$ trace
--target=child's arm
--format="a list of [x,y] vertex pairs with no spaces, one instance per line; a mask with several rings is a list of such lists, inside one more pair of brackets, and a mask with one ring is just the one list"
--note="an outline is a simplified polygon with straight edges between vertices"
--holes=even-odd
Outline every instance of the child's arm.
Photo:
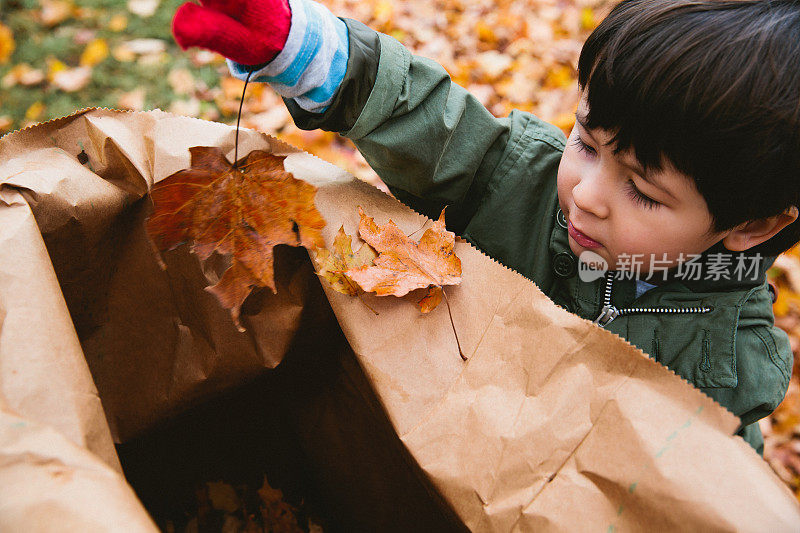
[[[547,152],[557,160],[564,137],[556,128],[537,121],[535,138],[530,139],[532,116],[516,114],[504,119],[496,119],[468,92],[452,82],[444,68],[429,59],[413,56],[394,39],[377,33],[356,21],[337,19],[325,8],[308,0],[291,0],[291,28],[284,47],[271,63],[253,68],[241,63],[230,62],[233,73],[243,79],[251,69],[255,70],[252,79],[269,82],[284,98],[298,126],[305,129],[319,128],[339,132],[352,139],[370,164],[401,200],[430,216],[436,217],[443,206],[448,205],[448,225],[459,232],[474,215],[502,160],[513,157],[519,141],[548,143]],[[217,48],[223,54],[236,60],[235,51]],[[211,38],[200,46],[210,47],[215,44]],[[246,0],[251,4],[278,0]],[[538,177],[535,169],[531,169],[530,180]],[[178,42],[185,46],[191,44],[178,38]]]
[[[700,387],[705,393],[739,417],[742,425],[737,434],[741,436],[763,456],[763,441],[758,421],[772,413],[784,399],[791,378],[794,359],[789,339],[786,333],[774,325],[769,303],[761,304],[760,309],[766,309],[769,317],[744,311],[740,314],[735,334],[734,387]],[[752,298],[769,298],[767,290],[753,292]]]

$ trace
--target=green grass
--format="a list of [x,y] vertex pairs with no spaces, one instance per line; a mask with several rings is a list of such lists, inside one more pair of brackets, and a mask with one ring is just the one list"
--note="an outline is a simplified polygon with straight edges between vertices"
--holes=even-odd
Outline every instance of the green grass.
[[[120,96],[124,93],[141,87],[146,90],[145,109],[168,108],[171,102],[178,98],[167,81],[169,73],[174,68],[189,68],[194,76],[211,87],[217,85],[220,76],[217,66],[192,66],[187,55],[175,44],[170,31],[171,20],[176,8],[185,0],[163,0],[152,17],[142,18],[128,11],[126,0],[79,0],[78,5],[91,10],[89,16],[68,18],[54,27],[48,28],[38,23],[35,15],[40,6],[38,0],[0,0],[0,21],[12,30],[17,46],[8,62],[0,66],[0,79],[14,66],[23,62],[47,72],[47,58],[55,58],[70,67],[77,67],[85,44],[77,44],[74,39],[79,32],[87,30],[95,32],[93,37],[106,39],[110,49],[131,39],[154,38],[165,40],[167,47],[165,61],[157,64],[141,64],[137,61],[120,62],[111,55],[94,67],[91,82],[85,88],[75,92],[65,92],[45,82],[35,86],[0,87],[0,116],[10,116],[13,121],[12,130],[24,125],[26,110],[36,102],[44,103],[45,111],[37,120],[46,120],[68,114],[78,109],[91,106],[116,107]],[[128,21],[126,29],[117,33],[109,29],[109,21],[116,15],[124,15]]]

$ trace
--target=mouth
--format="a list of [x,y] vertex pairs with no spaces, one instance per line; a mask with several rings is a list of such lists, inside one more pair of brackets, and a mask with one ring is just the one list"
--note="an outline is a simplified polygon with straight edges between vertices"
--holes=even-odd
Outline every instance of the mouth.
[[571,221],[568,221],[568,233],[570,237],[578,243],[581,247],[588,248],[598,248],[602,246],[600,243],[592,239],[581,232],[572,225]]

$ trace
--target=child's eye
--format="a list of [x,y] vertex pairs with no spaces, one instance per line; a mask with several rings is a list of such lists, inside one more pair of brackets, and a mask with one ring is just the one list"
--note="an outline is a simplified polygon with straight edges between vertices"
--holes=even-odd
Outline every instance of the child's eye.
[[575,139],[574,139],[573,143],[577,148],[579,152],[584,152],[590,155],[596,155],[596,150],[583,141],[580,136],[576,135]]
[[633,200],[639,204],[644,205],[646,208],[651,209],[658,207],[661,204],[640,192],[632,179],[628,179],[628,190],[629,194]]

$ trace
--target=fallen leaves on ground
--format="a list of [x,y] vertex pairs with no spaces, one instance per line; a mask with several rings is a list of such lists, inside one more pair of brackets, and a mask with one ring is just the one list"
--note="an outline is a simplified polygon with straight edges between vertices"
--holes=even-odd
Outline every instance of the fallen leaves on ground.
[[273,264],[273,249],[278,243],[312,249],[325,246],[320,231],[326,224],[314,204],[316,187],[295,178],[283,168],[284,157],[257,150],[250,153],[233,166],[218,147],[192,147],[190,168],[175,173],[154,185],[150,193],[155,209],[147,224],[148,233],[160,252],[170,250],[185,242],[191,243],[192,250],[203,262],[216,253],[230,258],[231,264],[215,285],[207,288],[231,314],[238,328],[240,307],[254,286],[267,287],[275,291]]
[[800,367],[798,355],[800,351],[800,247],[796,247],[778,257],[769,272],[769,277],[778,289],[777,298],[773,306],[775,317],[775,324],[787,333],[795,359],[793,373],[785,399],[771,415],[760,421],[765,442],[764,457],[776,473],[790,488],[800,501]]
[[0,64],[7,63],[16,46],[12,31],[9,27],[0,22]]
[[283,497],[282,491],[272,488],[269,484],[265,475],[263,486],[257,491],[261,501],[261,513],[264,524],[269,526],[271,531],[275,533],[294,533],[303,531],[299,526],[295,508],[286,502]]
[[52,80],[52,85],[66,92],[74,92],[79,91],[85,88],[91,80],[92,72],[91,68],[87,67],[76,67],[62,70],[54,74]]
[[41,8],[39,12],[39,19],[42,24],[47,27],[52,27],[57,25],[74,15],[75,11],[75,7],[72,2],[61,0],[40,0]]
[[37,85],[41,83],[45,80],[45,73],[40,69],[35,69],[25,62],[17,65],[7,72],[7,74],[3,77],[1,82],[3,87],[12,87],[18,84],[25,86]]
[[82,53],[79,61],[81,66],[86,67],[93,67],[104,61],[109,54],[109,48],[105,39],[97,38],[88,43]]
[[257,490],[248,485],[233,485],[224,481],[207,482],[197,487],[195,491],[197,514],[188,518],[185,526],[169,521],[163,526],[166,531],[174,531],[179,528],[186,533],[194,533],[220,531],[227,533],[322,533],[323,529],[307,516],[307,512],[301,502],[300,509],[287,502],[281,490],[271,487],[265,475],[262,487]]
[[[44,104],[44,111],[37,120],[48,120],[88,106],[170,110],[189,116],[235,123],[240,91],[224,91],[224,84],[233,84],[222,56],[201,49],[181,51],[170,34],[170,22],[176,8],[186,0],[122,0],[115,3],[102,0],[43,0],[27,2],[10,2],[1,18],[11,33],[0,33],[0,58],[8,55],[6,65],[0,60],[0,79],[22,62],[38,69],[50,55],[70,69],[89,67],[93,72],[78,71],[59,77],[59,84],[48,81],[0,87],[0,100],[15,129],[33,122],[24,111],[37,100]],[[581,43],[614,2],[610,0],[505,0],[489,3],[477,0],[321,0],[335,15],[354,18],[401,41],[411,51],[438,61],[450,72],[456,82],[470,89],[495,116],[506,116],[513,108],[530,111],[564,129],[570,129],[577,97],[575,65]],[[250,95],[243,105],[242,125],[273,134],[343,168],[375,186],[383,185],[349,141],[324,132],[305,132],[294,126],[280,99],[268,90]],[[131,102],[130,93],[140,87],[147,89],[145,100]],[[170,76],[171,72],[190,70],[194,83],[184,74]]]

